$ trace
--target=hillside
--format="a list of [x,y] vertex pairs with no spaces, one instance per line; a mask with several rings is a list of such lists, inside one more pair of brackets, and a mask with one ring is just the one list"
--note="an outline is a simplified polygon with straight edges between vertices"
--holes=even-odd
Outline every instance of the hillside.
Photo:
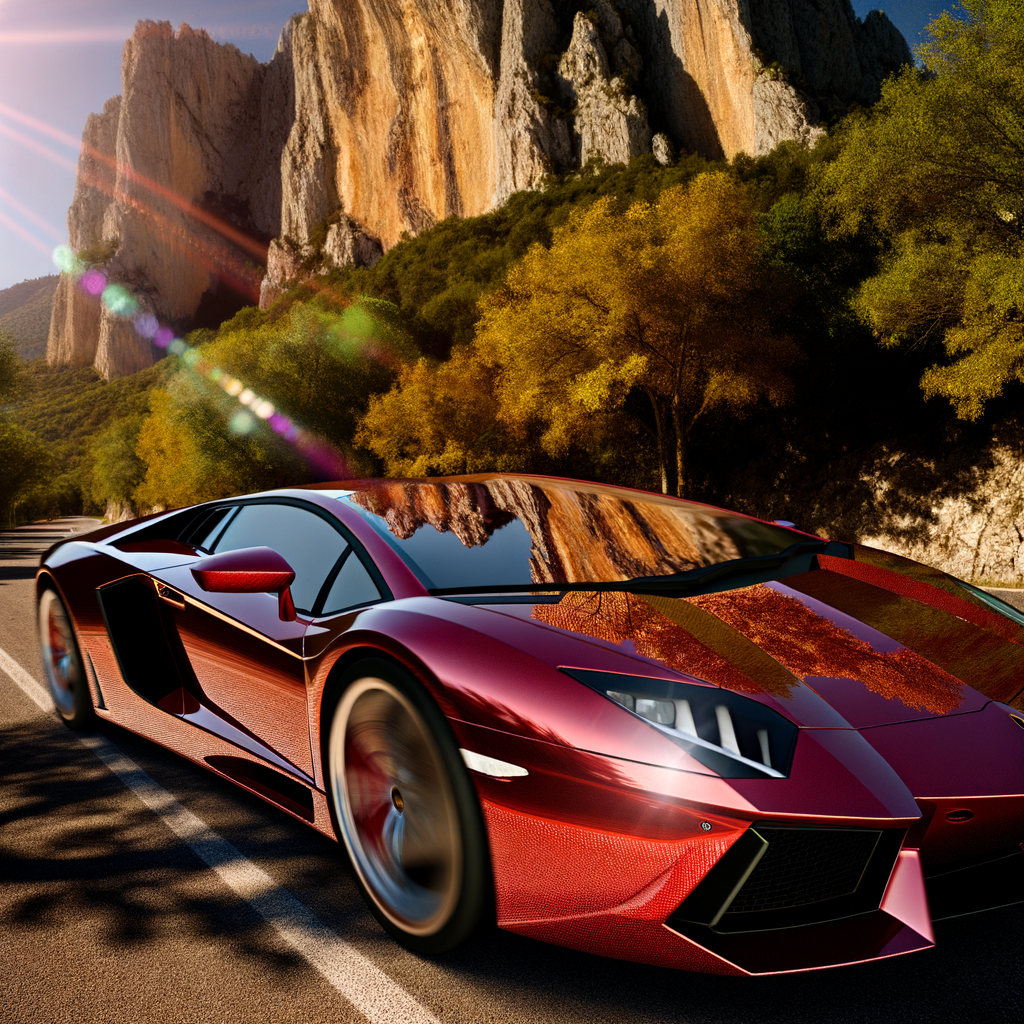
[[6,331],[14,337],[18,354],[24,360],[39,358],[45,355],[50,323],[53,298],[59,279],[59,274],[27,280],[0,291],[0,331]]

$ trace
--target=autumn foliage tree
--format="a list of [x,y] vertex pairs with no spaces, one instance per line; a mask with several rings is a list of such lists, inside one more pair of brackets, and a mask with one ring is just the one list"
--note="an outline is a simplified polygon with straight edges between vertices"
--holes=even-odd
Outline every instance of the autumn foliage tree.
[[849,117],[838,132],[839,155],[821,174],[817,193],[834,238],[839,242],[867,226],[884,240],[885,248],[879,270],[865,281],[855,297],[856,306],[885,345],[924,345],[933,340],[943,344],[948,358],[925,371],[921,383],[926,396],[945,396],[963,419],[976,419],[1010,381],[1024,379],[1024,0],[964,0],[960,19],[944,14],[929,26],[931,40],[917,51],[925,69],[910,68],[883,85],[881,101],[872,109]]
[[748,190],[728,173],[714,173],[664,191],[655,203],[639,202],[617,215],[611,197],[574,212],[566,225],[556,230],[550,250],[536,244],[509,273],[503,286],[484,300],[475,343],[479,359],[495,367],[499,417],[514,431],[541,420],[540,444],[553,454],[584,438],[597,414],[622,406],[632,389],[640,389],[650,403],[656,430],[662,490],[687,493],[688,446],[695,426],[716,407],[740,416],[761,399],[778,406],[790,397],[789,370],[800,356],[797,348],[775,321],[785,304],[785,291],[759,259],[754,202]]

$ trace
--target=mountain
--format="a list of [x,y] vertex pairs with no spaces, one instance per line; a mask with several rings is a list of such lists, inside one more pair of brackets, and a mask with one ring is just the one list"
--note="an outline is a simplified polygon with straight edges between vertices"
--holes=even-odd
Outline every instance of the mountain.
[[536,187],[548,173],[574,170],[593,158],[616,164],[646,152],[666,163],[680,149],[716,158],[765,153],[783,139],[815,140],[822,113],[876,100],[882,78],[912,59],[903,37],[880,11],[858,20],[848,0],[446,0],[309,0],[309,12],[287,23],[273,58],[265,65],[188,27],[141,21],[123,48],[122,92],[87,120],[69,220],[70,245],[93,270],[88,288],[122,283],[138,302],[100,301],[69,276],[61,277],[46,352],[51,365],[94,365],[106,379],[134,372],[153,361],[153,318],[175,331],[217,323],[243,304],[270,304],[289,280],[344,264],[370,264],[406,233],[414,235],[448,216],[472,216],[496,207],[515,191]]
[[59,279],[56,274],[24,281],[0,291],[0,331],[6,331],[15,339],[18,355],[23,359],[40,358],[46,354],[53,298]]

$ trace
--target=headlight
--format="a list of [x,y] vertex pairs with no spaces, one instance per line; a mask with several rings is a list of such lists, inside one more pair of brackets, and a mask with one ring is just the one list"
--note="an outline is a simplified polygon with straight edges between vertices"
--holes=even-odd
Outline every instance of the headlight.
[[629,676],[597,671],[562,668],[563,672],[603,694],[646,722],[684,749],[699,762],[725,778],[782,778],[788,775],[798,730],[792,722],[766,706],[730,690],[638,676]]

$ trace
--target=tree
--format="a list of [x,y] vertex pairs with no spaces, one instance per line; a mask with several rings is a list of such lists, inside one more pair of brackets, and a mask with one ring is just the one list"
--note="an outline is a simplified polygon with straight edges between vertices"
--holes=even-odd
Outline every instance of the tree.
[[7,331],[0,331],[0,411],[19,396],[24,384],[24,374],[21,362],[17,354],[15,340]]
[[596,416],[622,407],[632,388],[642,389],[653,411],[663,492],[687,490],[687,447],[694,427],[711,409],[722,408],[740,416],[762,398],[776,405],[789,399],[789,369],[800,357],[795,344],[776,327],[776,318],[786,305],[786,291],[759,257],[754,202],[745,186],[726,173],[698,175],[691,183],[664,190],[656,203],[634,203],[623,216],[615,214],[611,196],[573,213],[566,225],[556,230],[550,250],[536,244],[510,272],[503,287],[484,300],[475,344],[482,360],[498,367],[499,417],[515,430],[542,420],[541,444],[552,454],[585,437]]
[[0,475],[0,522],[5,526],[15,526],[18,505],[27,498],[32,489],[44,484],[52,473],[53,461],[47,448],[30,432],[14,424],[0,419],[0,466],[4,467]]
[[816,192],[835,238],[865,228],[878,232],[884,246],[880,268],[859,290],[854,303],[885,345],[943,343],[949,360],[926,371],[921,381],[925,394],[948,397],[960,417],[975,420],[1012,379],[1024,381],[1024,134],[1024,0],[964,0],[961,20],[944,14],[929,26],[931,40],[917,51],[925,70],[908,69],[883,85],[881,101],[870,111],[850,116],[839,130],[840,156],[821,170]]
[[436,364],[425,358],[404,365],[389,393],[373,397],[356,433],[355,442],[371,450],[383,461],[387,475],[409,477],[464,474],[489,470],[511,470],[527,468],[507,457],[505,443],[496,420],[498,405],[494,390],[494,367],[486,365],[468,346],[455,349],[449,361]]
[[91,497],[96,504],[103,508],[109,502],[134,508],[134,492],[144,478],[146,465],[139,457],[136,450],[144,417],[142,413],[132,416],[115,418],[93,439],[90,446],[92,463],[91,478]]
[[[350,452],[357,423],[371,396],[388,390],[400,365],[413,354],[392,304],[368,298],[339,309],[321,298],[313,298],[276,317],[241,313],[216,332],[196,332],[165,388],[152,391],[150,415],[141,426],[136,452],[146,465],[145,476],[133,494],[141,506],[174,506],[300,482],[362,475],[370,468]],[[260,415],[252,412],[266,401],[274,408]]]

